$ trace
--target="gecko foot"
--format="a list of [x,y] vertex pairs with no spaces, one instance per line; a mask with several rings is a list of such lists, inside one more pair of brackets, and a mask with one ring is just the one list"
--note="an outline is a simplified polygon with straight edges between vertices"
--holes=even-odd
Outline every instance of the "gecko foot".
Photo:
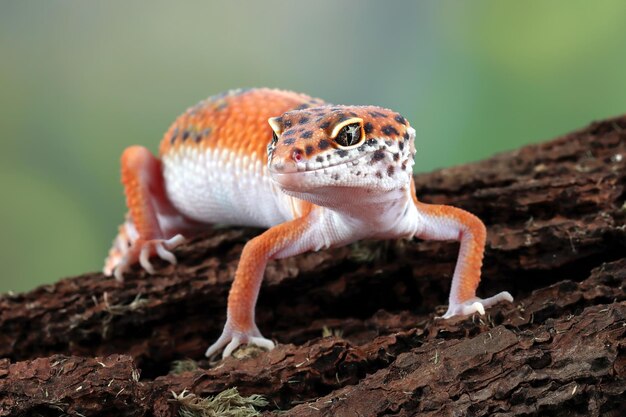
[[513,298],[509,292],[504,291],[486,299],[475,297],[460,303],[451,303],[448,308],[447,312],[439,318],[446,319],[453,317],[469,315],[477,312],[484,316],[485,312],[485,309],[503,301],[513,302]]
[[185,240],[183,236],[179,234],[169,239],[153,239],[149,240],[137,239],[132,245],[113,269],[113,274],[118,281],[123,281],[123,274],[134,264],[139,262],[142,268],[150,274],[155,274],[154,268],[149,260],[150,256],[157,255],[162,259],[172,264],[177,264],[176,256],[170,250],[182,244]]
[[205,354],[206,357],[212,357],[223,348],[222,358],[228,357],[240,346],[246,344],[251,344],[269,350],[274,349],[275,345],[272,341],[263,337],[260,332],[255,326],[251,329],[247,331],[241,331],[233,330],[227,322],[219,339],[208,348]]

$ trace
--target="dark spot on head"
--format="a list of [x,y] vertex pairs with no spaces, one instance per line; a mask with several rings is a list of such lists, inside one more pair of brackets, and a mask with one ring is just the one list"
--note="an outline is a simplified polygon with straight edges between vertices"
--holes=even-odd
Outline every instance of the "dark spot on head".
[[398,135],[398,131],[392,126],[390,125],[386,125],[380,130],[386,135]]
[[284,126],[284,128],[290,128],[292,125],[292,121],[290,120],[285,120],[283,124]]
[[341,157],[343,158],[347,156],[348,154],[349,153],[345,150],[341,149],[337,151],[337,154]]
[[366,145],[364,144],[361,145],[356,149],[360,152],[364,152],[365,150]]
[[393,165],[389,165],[391,166],[388,166],[387,171],[387,175],[390,177],[392,177],[395,171],[395,169]]
[[409,138],[409,133],[407,132],[405,132],[403,136],[405,140],[408,140]]
[[313,132],[309,130],[310,131],[306,131],[301,134],[301,138],[308,139],[312,137]]
[[354,111],[353,113],[352,111],[348,113],[351,117],[358,117],[358,116]]
[[308,122],[309,120],[309,118],[305,116],[301,118],[298,123],[300,124],[304,124]]
[[382,160],[385,156],[383,151],[379,150],[378,150],[374,152],[371,159],[371,163]]
[[374,118],[385,118],[388,116],[385,114],[380,112],[374,111],[373,112],[369,112],[370,116]]
[[368,139],[366,143],[367,145],[371,147],[376,145],[376,143],[377,143],[375,139]]
[[324,150],[328,148],[330,145],[330,144],[327,140],[323,139],[319,141],[318,146],[320,150]]
[[323,161],[323,157],[321,156],[317,156],[316,159],[317,162],[322,163]]
[[183,133],[182,138],[183,142],[189,138],[190,132],[187,130],[186,129]]
[[345,114],[341,113],[338,113],[337,116],[338,117],[336,121],[338,123],[340,123],[348,119],[348,118]]
[[295,110],[301,110],[306,109],[311,105],[307,103],[303,103],[305,104],[302,104],[296,107]]
[[407,162],[405,160],[402,164],[402,170],[406,170],[407,166]]
[[358,176],[362,175],[361,174],[361,171],[357,171],[355,175]]
[[332,175],[332,179],[336,181],[339,180],[339,174],[336,173]]
[[376,177],[380,179],[382,179],[382,173],[379,171],[376,172]]
[[393,142],[390,140],[385,140],[385,144],[388,146],[391,146]]
[[394,117],[394,120],[403,125],[407,124],[405,119],[402,115],[398,114]]
[[402,151],[404,148],[404,142],[400,141],[398,144],[400,150]]
[[305,148],[305,152],[307,156],[311,155],[311,153],[312,153],[314,149],[313,146],[309,145],[308,144]]
[[288,138],[283,141],[283,143],[286,145],[290,145],[295,143],[295,138]]
[[289,129],[282,134],[285,136],[290,136],[294,134],[295,134],[295,129]]
[[200,143],[202,141],[203,137],[201,132],[197,132],[199,133],[196,133],[194,140],[196,143]]
[[323,123],[319,126],[321,129],[326,129],[330,126],[330,122],[329,121],[327,121]]
[[370,122],[366,122],[364,126],[364,130],[366,134],[370,134],[373,130],[373,126]]
[[400,157],[400,154],[398,153],[394,153],[393,155],[393,159],[394,161],[398,161]]

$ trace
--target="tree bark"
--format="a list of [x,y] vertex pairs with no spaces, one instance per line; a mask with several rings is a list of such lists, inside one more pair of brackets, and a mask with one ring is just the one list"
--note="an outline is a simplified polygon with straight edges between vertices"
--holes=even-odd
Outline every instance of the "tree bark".
[[[517,300],[488,310],[488,315],[443,321],[433,318],[444,311],[458,245],[444,242],[366,242],[269,263],[257,310],[257,320],[263,334],[281,343],[270,353],[250,351],[247,357],[211,363],[203,359],[203,351],[218,336],[225,321],[226,297],[244,243],[260,231],[240,228],[215,229],[196,238],[177,251],[178,267],[161,264],[153,277],[135,269],[122,285],[97,273],[66,279],[27,293],[0,297],[0,374],[0,416],[81,414],[86,415],[174,416],[180,406],[171,393],[190,392],[200,396],[214,395],[235,385],[243,395],[263,394],[270,402],[262,411],[266,415],[329,416],[492,415],[503,416],[556,415],[581,416],[626,415],[626,293],[626,207],[626,116],[601,122],[547,143],[526,147],[479,162],[416,176],[417,194],[423,201],[456,205],[477,214],[488,226],[488,241],[480,293],[488,295],[506,288]],[[169,372],[174,360],[194,358],[200,368],[177,374]],[[325,327],[336,335],[322,338]]]

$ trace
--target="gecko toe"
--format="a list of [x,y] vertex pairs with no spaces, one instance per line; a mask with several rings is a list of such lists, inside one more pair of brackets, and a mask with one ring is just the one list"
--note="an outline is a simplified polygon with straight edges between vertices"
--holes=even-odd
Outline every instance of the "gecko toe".
[[156,250],[159,257],[173,265],[177,265],[177,260],[174,254],[165,248],[163,244],[159,242],[156,246]]
[[223,332],[219,339],[214,343],[206,350],[205,355],[208,359],[212,357],[229,343],[229,339],[230,335],[225,332]]
[[470,310],[474,310],[471,312],[477,312],[482,315],[486,314],[485,313],[485,310],[483,304],[480,302],[475,302],[471,305]]
[[269,351],[269,350],[273,350],[275,347],[275,343],[272,341],[261,336],[257,336],[259,337],[251,337],[248,344],[252,344],[265,349]]
[[127,262],[124,257],[115,268],[114,267],[113,274],[115,278],[118,282],[124,282],[124,277],[123,275],[127,268]]
[[241,339],[237,336],[233,336],[233,338],[232,339],[224,349],[222,356],[222,358],[226,358],[231,356],[234,350],[238,348],[242,343]]
[[167,249],[173,249],[178,246],[184,243],[186,239],[184,237],[182,234],[178,234],[173,237],[169,239],[164,241],[164,244]]
[[155,273],[155,272],[154,268],[149,260],[150,250],[149,246],[145,244],[141,249],[139,257],[139,262],[143,269],[147,271],[151,275]]

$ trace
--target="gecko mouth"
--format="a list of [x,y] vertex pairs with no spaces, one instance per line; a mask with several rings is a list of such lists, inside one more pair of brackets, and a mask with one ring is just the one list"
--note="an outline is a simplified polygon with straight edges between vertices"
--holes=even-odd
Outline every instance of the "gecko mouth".
[[[282,188],[289,190],[301,190],[304,188],[315,188],[335,185],[340,178],[346,178],[346,174],[352,177],[364,179],[367,175],[360,174],[371,171],[375,162],[384,161],[391,152],[387,151],[378,150],[367,153],[363,155],[328,166],[321,166],[306,170],[305,166],[300,170],[293,164],[290,170],[277,170],[272,167],[269,170],[272,181]],[[352,185],[357,187],[361,181],[351,181]],[[359,166],[364,167],[359,170]],[[355,174],[359,171],[359,175]]]

